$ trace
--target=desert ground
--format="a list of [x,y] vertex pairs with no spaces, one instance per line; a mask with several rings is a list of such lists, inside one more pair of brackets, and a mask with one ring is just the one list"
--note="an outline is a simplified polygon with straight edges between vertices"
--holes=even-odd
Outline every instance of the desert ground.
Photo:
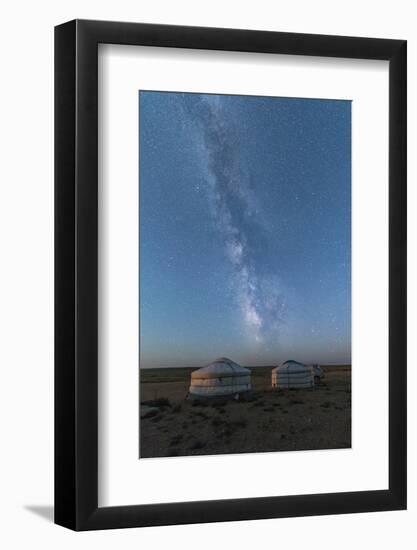
[[140,369],[140,458],[238,453],[347,448],[351,447],[351,365],[323,367],[325,378],[312,389],[282,390],[271,390],[271,367],[252,367],[252,381],[253,395],[250,401],[223,401],[211,403],[186,400],[192,369]]

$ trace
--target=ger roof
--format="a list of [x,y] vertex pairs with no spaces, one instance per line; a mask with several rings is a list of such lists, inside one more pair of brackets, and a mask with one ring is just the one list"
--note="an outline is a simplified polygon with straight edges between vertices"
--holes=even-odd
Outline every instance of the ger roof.
[[225,357],[220,357],[209,364],[197,370],[192,372],[191,376],[193,379],[200,378],[218,378],[222,377],[245,376],[250,375],[250,370],[241,366],[230,359]]
[[306,365],[297,361],[293,360],[287,360],[280,366],[275,367],[272,372],[286,371],[291,370],[291,372],[304,372],[310,370],[310,368]]

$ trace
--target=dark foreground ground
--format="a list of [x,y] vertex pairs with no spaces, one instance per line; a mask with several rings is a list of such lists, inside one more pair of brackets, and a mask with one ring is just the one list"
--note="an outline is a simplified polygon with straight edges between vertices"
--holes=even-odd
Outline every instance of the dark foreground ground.
[[191,369],[159,369],[141,370],[140,377],[141,418],[140,423],[140,458],[154,457],[237,453],[345,448],[351,447],[351,366],[324,367],[326,376],[322,384],[315,386],[314,390],[293,390],[275,391],[270,388],[271,367],[252,368],[253,401],[208,404],[185,400],[188,391]]

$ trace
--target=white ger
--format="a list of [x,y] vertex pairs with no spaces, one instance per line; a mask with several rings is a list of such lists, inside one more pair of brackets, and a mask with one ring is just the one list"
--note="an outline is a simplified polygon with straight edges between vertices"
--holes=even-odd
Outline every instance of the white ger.
[[272,387],[280,389],[295,388],[310,388],[314,386],[314,375],[311,367],[293,360],[287,360],[282,365],[272,369]]
[[192,372],[191,377],[191,382],[189,390],[189,398],[194,399],[199,399],[223,397],[232,397],[238,400],[241,395],[251,391],[251,372],[249,369],[242,367],[228,358],[221,357],[204,367]]

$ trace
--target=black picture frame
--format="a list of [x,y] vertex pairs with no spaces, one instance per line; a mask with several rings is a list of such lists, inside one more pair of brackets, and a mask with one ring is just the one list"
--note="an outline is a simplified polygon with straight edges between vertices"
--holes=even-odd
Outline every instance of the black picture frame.
[[[212,28],[204,28],[96,21],[74,20],[55,27],[55,523],[76,530],[85,530],[302,516],[406,509],[406,41]],[[98,45],[102,43],[314,56],[382,60],[389,60],[389,489],[328,494],[315,494],[113,507],[98,507],[98,313]]]

